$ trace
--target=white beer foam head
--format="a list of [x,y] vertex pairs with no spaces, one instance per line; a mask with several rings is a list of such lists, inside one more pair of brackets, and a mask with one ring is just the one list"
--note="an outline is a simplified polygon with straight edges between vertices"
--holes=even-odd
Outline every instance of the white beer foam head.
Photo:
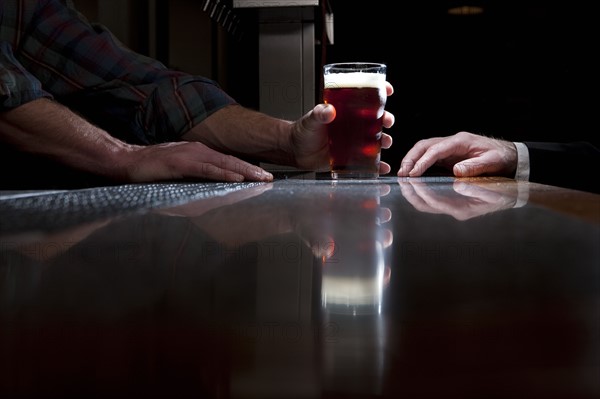
[[358,72],[351,72],[349,73],[330,73],[324,75],[324,84],[325,88],[358,88],[363,87],[380,88],[384,83],[386,78],[385,74],[378,73]]
[[383,289],[383,283],[380,276],[374,276],[370,278],[331,276],[323,276],[321,292],[323,303],[332,304],[363,305],[380,303]]

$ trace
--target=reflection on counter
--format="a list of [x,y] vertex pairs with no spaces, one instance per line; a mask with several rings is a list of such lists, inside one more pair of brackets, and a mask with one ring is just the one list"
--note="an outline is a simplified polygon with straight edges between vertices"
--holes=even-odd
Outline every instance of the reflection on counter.
[[365,314],[380,313],[384,287],[389,284],[391,269],[385,265],[384,246],[389,247],[393,237],[390,231],[384,232],[385,228],[381,221],[383,213],[389,214],[389,209],[381,210],[380,197],[390,192],[389,185],[366,185],[363,191],[350,197],[336,191],[335,185],[325,201],[322,212],[322,230],[328,239],[322,259],[322,281],[321,291],[322,305],[326,313],[336,313],[356,315]]
[[381,206],[381,197],[389,194],[391,187],[386,184],[367,184],[357,191],[352,187],[333,184],[321,207],[321,230],[328,241],[320,263],[321,269],[321,316],[325,324],[335,326],[338,333],[335,340],[327,339],[322,341],[323,371],[323,391],[345,395],[370,397],[383,394],[386,335],[385,321],[382,312],[385,290],[389,285],[392,274],[387,251],[393,242],[393,234],[387,227],[392,217],[390,209]]
[[[529,186],[527,182],[510,181],[499,184],[493,180],[489,181],[484,178],[464,178],[458,179],[443,178],[439,179],[431,178],[397,178],[403,196],[416,210],[427,213],[442,214],[450,215],[457,220],[462,221],[487,214],[513,208],[523,207],[527,202],[529,194]],[[447,190],[447,183],[451,183],[452,190]],[[443,190],[438,189],[443,186]]]
[[[0,195],[0,398],[44,398],[119,397],[340,398],[456,397],[473,399],[489,396],[535,398],[596,398],[599,391],[600,349],[598,318],[600,291],[600,224],[597,216],[600,196],[505,180],[440,178],[394,179],[336,182],[314,179],[286,179],[267,184],[220,184],[132,186],[49,193]],[[529,202],[520,194],[529,191]]]

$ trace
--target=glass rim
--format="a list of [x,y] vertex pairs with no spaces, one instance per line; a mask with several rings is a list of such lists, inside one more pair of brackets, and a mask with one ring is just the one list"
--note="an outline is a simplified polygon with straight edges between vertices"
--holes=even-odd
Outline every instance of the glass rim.
[[370,62],[338,62],[334,63],[329,63],[324,65],[322,69],[326,70],[334,68],[345,69],[351,69],[349,68],[361,70],[382,68],[386,68],[388,66],[384,63]]

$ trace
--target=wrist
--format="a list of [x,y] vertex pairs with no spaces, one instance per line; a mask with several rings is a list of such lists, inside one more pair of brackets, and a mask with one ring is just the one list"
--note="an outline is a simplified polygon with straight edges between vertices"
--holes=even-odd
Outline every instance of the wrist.
[[116,140],[104,147],[100,153],[95,154],[94,158],[96,165],[96,169],[95,173],[99,174],[119,182],[130,182],[135,174],[135,170],[140,166],[141,162],[137,160],[135,154],[142,146],[133,145]]
[[517,151],[516,147],[514,143],[506,140],[496,139],[496,143],[498,152],[498,168],[496,168],[496,173],[501,176],[505,177],[514,178],[517,166]]
[[200,123],[196,125],[182,136],[183,141],[198,141],[219,152],[231,154],[245,160],[252,161],[258,161],[281,164],[289,164],[293,158],[290,142],[292,123],[237,105],[230,105],[219,110]]

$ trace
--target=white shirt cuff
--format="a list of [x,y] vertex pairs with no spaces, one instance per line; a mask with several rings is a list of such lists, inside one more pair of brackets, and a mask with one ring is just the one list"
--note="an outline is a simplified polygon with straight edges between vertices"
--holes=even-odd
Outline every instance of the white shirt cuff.
[[518,186],[518,191],[517,200],[513,208],[519,208],[527,204],[529,196],[529,186],[528,184],[530,172],[530,167],[529,152],[527,147],[525,144],[518,142],[514,142],[517,152],[518,161],[515,176]]
[[530,165],[529,154],[528,149],[526,145],[520,142],[514,142],[517,152],[518,161],[515,176],[515,180],[525,181],[529,181],[530,171]]

